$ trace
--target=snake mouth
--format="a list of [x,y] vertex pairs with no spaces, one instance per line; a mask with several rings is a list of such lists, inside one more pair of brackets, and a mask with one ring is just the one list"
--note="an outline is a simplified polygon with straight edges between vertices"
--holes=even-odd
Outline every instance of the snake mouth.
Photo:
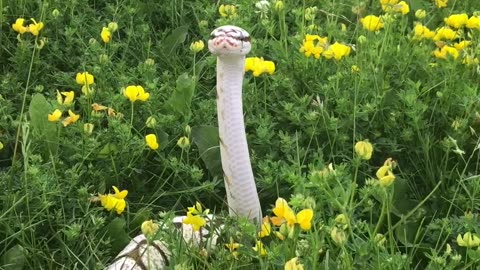
[[210,40],[208,42],[209,48],[212,53],[218,55],[238,54],[243,55],[247,54],[251,48],[250,37],[248,33],[244,30],[238,27],[232,26],[223,26],[214,30],[211,34]]

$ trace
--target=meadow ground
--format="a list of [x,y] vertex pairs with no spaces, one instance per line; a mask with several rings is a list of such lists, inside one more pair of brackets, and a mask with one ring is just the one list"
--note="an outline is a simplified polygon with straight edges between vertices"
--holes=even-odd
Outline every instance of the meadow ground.
[[[101,269],[110,263],[128,241],[140,232],[141,223],[150,220],[167,228],[148,236],[166,240],[174,255],[170,269],[477,269],[480,265],[480,137],[479,60],[480,38],[480,0],[354,0],[186,1],[120,0],[114,1],[0,0],[0,269]],[[190,247],[178,239],[169,221],[173,215],[193,214],[200,226],[205,213],[192,206],[198,202],[218,216],[227,217],[224,187],[219,157],[215,97],[215,59],[204,46],[214,28],[227,24],[239,25],[251,34],[253,45],[244,82],[244,111],[252,164],[265,216],[262,232],[240,219],[227,218],[218,247]]]

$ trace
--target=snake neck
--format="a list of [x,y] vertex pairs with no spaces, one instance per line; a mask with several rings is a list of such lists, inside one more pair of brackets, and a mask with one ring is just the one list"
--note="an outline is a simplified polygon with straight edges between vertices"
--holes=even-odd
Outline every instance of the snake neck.
[[217,106],[219,130],[221,158],[228,203],[230,215],[241,216],[246,217],[254,221],[260,222],[262,216],[259,199],[253,175],[244,124],[242,99],[242,85],[244,74],[244,69],[245,57],[241,56],[227,57],[223,56],[217,58]]

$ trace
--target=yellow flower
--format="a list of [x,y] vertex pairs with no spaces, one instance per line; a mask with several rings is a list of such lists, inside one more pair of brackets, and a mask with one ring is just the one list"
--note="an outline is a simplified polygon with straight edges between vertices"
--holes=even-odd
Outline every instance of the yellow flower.
[[148,99],[150,95],[147,91],[146,93],[144,89],[142,86],[136,85],[138,86],[127,86],[125,89],[123,93],[125,97],[126,97],[132,102],[134,102],[138,100],[143,101],[149,100]]
[[155,134],[149,134],[145,136],[145,139],[147,146],[153,150],[157,150],[159,147],[159,145],[157,141],[157,138]]
[[462,62],[463,64],[468,65],[478,65],[480,61],[478,58],[470,56],[466,55],[468,56],[465,56]]
[[286,222],[289,227],[293,227],[295,224],[299,224],[301,229],[306,231],[311,229],[311,222],[313,218],[313,209],[307,209],[301,210],[296,216],[292,209],[288,205],[285,199],[279,197],[276,201],[275,206],[272,212],[277,216],[271,218],[271,222],[276,226],[279,226]]
[[230,251],[232,255],[236,258],[238,257],[238,251],[235,251],[242,246],[241,244],[234,242],[232,237],[230,237],[230,242],[227,244],[225,244],[225,247]]
[[237,15],[236,6],[234,5],[222,5],[224,4],[220,5],[219,10],[220,15],[225,18],[235,18]]
[[188,212],[187,211],[187,216],[183,221],[184,224],[187,224],[192,225],[194,231],[199,231],[201,227],[205,226],[206,224],[206,220],[202,217],[198,215],[192,215],[192,213]]
[[148,238],[151,238],[155,236],[159,229],[159,225],[151,220],[147,220],[149,221],[144,221],[141,225],[141,230],[144,235]]
[[76,80],[77,84],[84,85],[90,85],[94,83],[94,76],[90,74],[87,72],[83,72],[81,73],[77,73],[76,76]]
[[465,13],[461,13],[463,14],[453,14],[446,18],[444,20],[447,25],[454,28],[458,29],[465,25],[468,21],[469,19],[467,14]]
[[442,8],[447,7],[448,1],[449,0],[434,0],[435,5],[439,8]]
[[108,107],[106,106],[101,105],[97,103],[94,103],[91,105],[93,110],[97,112],[100,111],[104,111],[108,109]]
[[369,31],[376,32],[374,31],[378,31],[383,28],[384,28],[384,24],[381,18],[374,15],[369,15],[365,17],[359,20],[362,24],[363,28]]
[[454,43],[454,47],[458,50],[460,51],[467,47],[471,44],[471,41],[465,40],[462,41],[457,43]]
[[480,16],[471,16],[468,20],[466,24],[466,27],[472,29],[480,29]]
[[343,58],[344,56],[348,56],[349,55],[351,51],[351,47],[337,42],[335,42],[335,43],[329,46],[327,50],[322,53],[324,54],[322,54],[325,58],[330,59],[334,58],[335,60],[339,60]]
[[417,11],[416,9],[415,16],[416,18],[420,20],[424,19],[426,16],[426,11],[422,9],[418,9]]
[[386,187],[390,186],[393,182],[395,179],[395,177],[391,170],[392,170],[392,166],[383,164],[384,165],[379,168],[376,173],[376,175],[378,179],[381,186]]
[[259,232],[258,233],[258,237],[262,238],[270,235],[272,231],[270,221],[268,216],[267,216],[263,218],[263,222],[261,227],[261,231]]
[[99,197],[102,205],[105,209],[109,211],[116,210],[117,214],[119,214],[123,213],[126,206],[126,203],[125,198],[128,194],[128,190],[124,190],[120,191],[119,190],[116,186],[112,186],[114,190],[115,194],[105,194],[107,195],[100,194]]
[[197,53],[203,50],[205,46],[203,41],[201,40],[193,42],[192,42],[190,46],[190,50],[195,53]]
[[[74,91],[64,92],[59,92],[57,89],[57,100],[58,104],[63,105],[68,105],[72,104],[75,95]],[[66,98],[63,98],[64,97]]]
[[480,238],[474,234],[468,232],[463,235],[463,236],[460,234],[458,235],[456,240],[458,245],[461,246],[469,248],[473,248],[479,246],[480,246]]
[[301,210],[296,216],[296,220],[302,230],[306,231],[310,230],[312,225],[311,222],[313,218],[313,210],[311,209],[303,209],[305,210]]
[[373,145],[367,140],[363,140],[365,141],[360,141],[355,144],[354,148],[355,152],[360,158],[364,160],[370,160],[373,152]]
[[262,242],[260,241],[256,241],[256,243],[254,247],[253,246],[253,250],[255,250],[260,256],[264,256],[267,255],[267,252]]
[[74,113],[73,111],[69,110],[68,112],[69,116],[65,118],[62,122],[62,123],[64,126],[65,127],[73,123],[77,122],[80,117],[80,115]]
[[431,39],[435,36],[435,32],[431,30],[422,24],[421,23],[417,23],[414,28],[414,39]]
[[28,31],[28,28],[24,26],[25,19],[21,18],[18,18],[12,26],[13,30],[21,34],[23,34]]
[[53,122],[58,122],[62,115],[62,111],[61,111],[58,109],[56,109],[53,113],[49,114],[48,115],[48,121]]
[[111,41],[112,35],[110,29],[106,27],[103,27],[101,32],[100,35],[104,43],[109,43]]
[[44,26],[44,23],[42,22],[37,23],[35,19],[31,18],[32,24],[29,24],[27,31],[31,33],[32,35],[37,36],[38,36],[40,30],[42,30]]
[[295,257],[285,263],[284,268],[284,270],[304,270],[304,268],[303,264],[300,264],[299,261],[298,257]]
[[447,40],[452,40],[456,38],[457,37],[457,33],[453,30],[448,27],[443,27],[436,29],[435,35],[433,38],[434,41]]
[[434,56],[437,58],[446,59],[449,57],[447,56],[451,56],[455,59],[457,59],[459,55],[459,51],[454,47],[453,47],[446,45],[441,48],[434,51]]
[[304,53],[305,57],[309,57],[313,55],[316,59],[319,59],[322,54],[328,47],[328,38],[326,37],[323,38],[317,35],[311,35],[307,34],[300,49],[300,52]]
[[399,0],[380,0],[380,4],[383,5],[393,5],[397,4]]
[[202,205],[197,201],[195,205],[191,207],[187,207],[187,212],[188,212],[194,215],[198,215],[203,214],[207,215],[208,214],[210,210],[206,208],[204,212]]
[[273,74],[275,71],[275,66],[274,62],[270,61],[267,61],[262,58],[256,57],[247,57],[245,61],[245,72],[252,71],[253,76],[257,77],[264,73]]
[[[404,1],[399,2],[397,1],[381,1],[382,5],[382,9],[386,12],[394,12],[401,13],[404,15],[408,14],[410,10],[409,5]],[[386,4],[383,4],[383,2],[386,2]]]
[[190,144],[189,138],[185,136],[182,136],[177,142],[177,146],[178,146],[182,149],[183,149],[187,148]]

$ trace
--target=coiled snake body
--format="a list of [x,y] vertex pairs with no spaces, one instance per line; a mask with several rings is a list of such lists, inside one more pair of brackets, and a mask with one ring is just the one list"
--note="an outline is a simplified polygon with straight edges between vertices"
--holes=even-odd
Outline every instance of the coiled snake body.
[[[217,108],[221,158],[229,210],[230,215],[247,217],[254,222],[260,222],[262,217],[259,199],[251,166],[243,116],[242,93],[242,84],[244,75],[245,55],[249,53],[251,46],[249,33],[241,28],[227,25],[216,29],[212,32],[208,45],[210,52],[217,56]],[[106,269],[117,270],[128,270],[163,269],[168,263],[171,254],[164,242],[156,240],[149,246],[144,235],[138,235],[122,250],[113,263]],[[181,227],[183,237],[187,243],[198,244],[206,233],[203,229],[198,232],[193,232],[191,226],[181,223],[185,217],[176,217],[174,223]],[[216,239],[209,239],[213,245]]]

